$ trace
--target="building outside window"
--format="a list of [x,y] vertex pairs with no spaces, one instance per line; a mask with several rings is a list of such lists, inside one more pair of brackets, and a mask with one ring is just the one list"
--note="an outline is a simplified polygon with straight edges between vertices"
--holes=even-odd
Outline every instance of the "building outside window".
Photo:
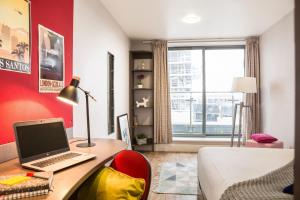
[[224,137],[230,135],[232,130],[232,120],[234,104],[242,100],[242,95],[230,92],[233,78],[244,76],[244,46],[235,46],[233,47],[205,47],[169,48],[168,55],[169,76],[170,84],[171,109],[173,132],[173,136],[219,136]]

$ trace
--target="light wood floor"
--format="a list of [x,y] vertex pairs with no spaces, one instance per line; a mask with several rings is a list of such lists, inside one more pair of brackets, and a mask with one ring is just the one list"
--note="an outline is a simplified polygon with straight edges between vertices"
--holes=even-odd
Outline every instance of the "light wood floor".
[[[152,179],[153,181],[153,177],[159,175],[158,168],[159,164],[163,162],[167,162],[186,161],[196,161],[197,159],[197,154],[195,153],[174,153],[156,152],[152,152],[148,153],[149,152],[143,154],[149,159],[152,167]],[[159,194],[155,193],[151,190],[149,194],[149,200],[196,200],[201,199],[196,195],[186,195],[166,194]]]

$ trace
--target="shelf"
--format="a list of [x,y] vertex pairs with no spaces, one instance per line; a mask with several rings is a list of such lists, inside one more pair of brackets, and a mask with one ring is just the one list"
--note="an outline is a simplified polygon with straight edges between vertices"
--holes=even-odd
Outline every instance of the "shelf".
[[148,108],[152,109],[153,107],[154,106],[150,106],[146,107],[134,107],[131,109],[150,109]]
[[134,150],[140,152],[140,153],[153,152],[154,150],[153,149],[149,151],[150,150],[145,150],[138,148],[140,146],[133,146]]
[[133,126],[133,128],[144,127],[152,127],[154,125],[137,125]]
[[133,142],[132,146],[147,146],[155,144],[154,143],[154,142],[153,138],[147,138],[147,144],[138,145],[136,142],[136,139],[134,139],[134,144]]
[[154,71],[150,69],[133,69],[132,72],[149,72],[149,73]]
[[132,146],[136,147],[137,146],[147,146],[151,145],[152,147],[153,143],[151,144],[147,144],[149,143],[140,145],[136,144],[132,144]]
[[154,90],[151,88],[132,88],[132,90]]
[[138,59],[153,59],[153,52],[149,51],[131,51],[132,58],[133,60]]

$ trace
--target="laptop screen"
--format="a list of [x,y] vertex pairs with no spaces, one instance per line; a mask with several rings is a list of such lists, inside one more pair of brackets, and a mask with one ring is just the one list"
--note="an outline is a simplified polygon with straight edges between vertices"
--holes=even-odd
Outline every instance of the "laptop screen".
[[41,121],[34,123],[30,123],[23,122],[15,124],[15,130],[17,146],[21,163],[28,162],[48,156],[67,151],[69,150],[69,146],[66,134],[64,127],[63,121],[53,121],[49,122],[45,121]]

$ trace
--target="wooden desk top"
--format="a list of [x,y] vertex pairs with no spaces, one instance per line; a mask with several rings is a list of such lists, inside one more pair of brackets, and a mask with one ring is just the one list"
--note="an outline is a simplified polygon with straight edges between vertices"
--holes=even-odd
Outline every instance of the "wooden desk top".
[[[127,147],[126,143],[120,140],[106,139],[93,139],[92,142],[96,143],[96,146],[87,148],[77,148],[75,144],[82,143],[82,141],[75,142],[70,144],[71,150],[95,154],[96,158],[85,162],[57,172],[54,175],[53,184],[54,190],[47,195],[39,196],[29,199],[36,199],[59,200],[68,199],[79,186],[92,174],[98,169],[111,159],[116,154]],[[19,163],[18,159],[14,159],[0,164],[0,175],[6,175],[18,173],[25,173],[31,171],[21,167]]]

